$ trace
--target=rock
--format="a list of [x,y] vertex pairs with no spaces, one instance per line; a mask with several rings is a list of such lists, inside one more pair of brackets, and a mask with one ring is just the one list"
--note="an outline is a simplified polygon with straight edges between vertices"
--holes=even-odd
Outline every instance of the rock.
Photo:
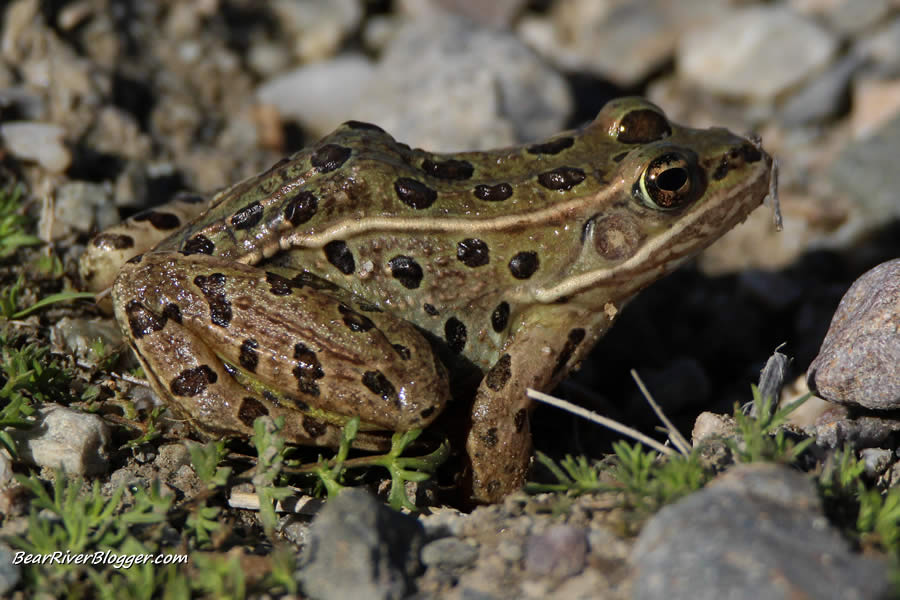
[[868,477],[874,478],[885,472],[890,465],[893,458],[893,451],[888,449],[880,448],[865,448],[860,451],[860,458],[864,461],[865,467],[865,472]]
[[111,443],[111,435],[108,425],[98,416],[55,405],[49,405],[36,411],[37,424],[29,429],[10,429],[8,433],[15,440],[19,457],[33,465],[54,469],[61,468],[68,476],[99,475],[107,472],[109,459],[106,448]]
[[448,12],[464,16],[478,24],[498,28],[509,25],[526,4],[526,0],[494,0],[490,2],[485,2],[481,0],[398,0],[398,12],[415,17],[426,15],[432,15],[440,11]]
[[295,40],[294,52],[304,63],[329,57],[337,50],[344,38],[358,27],[363,15],[363,7],[360,0],[276,0],[271,3],[271,8],[281,27]]
[[533,576],[549,576],[561,579],[573,576],[579,573],[584,569],[587,551],[587,536],[582,528],[564,524],[550,526],[544,533],[530,536],[527,543],[525,558],[525,571]]
[[891,590],[885,564],[853,553],[839,531],[829,526],[823,515],[821,503],[815,488],[807,476],[785,467],[771,464],[753,464],[736,467],[702,490],[664,508],[646,524],[632,552],[631,561],[635,569],[633,600],[698,600],[726,598],[733,600],[765,598],[771,600],[801,598],[888,598]]
[[823,122],[836,116],[847,105],[848,90],[851,79],[865,62],[864,58],[857,54],[850,54],[834,64],[824,73],[817,76],[807,85],[792,95],[778,113],[779,118],[788,126],[806,125]]
[[53,213],[53,227],[51,231],[51,238],[58,241],[74,231],[82,233],[90,232],[94,227],[104,228],[120,222],[121,218],[111,198],[111,192],[110,185],[79,181],[72,181],[61,185],[57,188],[55,196],[56,200]]
[[478,557],[478,547],[454,537],[447,537],[430,542],[423,547],[421,558],[423,563],[427,566],[434,566],[446,569],[453,569],[465,567],[474,563]]
[[853,200],[858,217],[853,224],[858,236],[886,224],[900,216],[900,206],[895,191],[900,185],[900,173],[892,157],[900,151],[900,114],[877,126],[875,134],[846,146],[831,164],[827,175],[837,191],[849,195]]
[[816,395],[829,401],[873,409],[895,409],[900,407],[900,295],[900,258],[876,266],[856,280],[842,299],[817,357],[812,361],[807,372],[808,385]]
[[14,587],[18,584],[20,577],[20,566],[13,563],[15,552],[7,544],[0,543],[0,596],[5,597],[12,597],[11,592]]
[[10,121],[0,125],[0,137],[11,154],[23,160],[34,161],[51,172],[60,173],[66,170],[71,163],[71,155],[64,143],[65,129],[59,125],[47,123],[16,121]]
[[764,103],[772,102],[785,91],[806,81],[824,68],[831,60],[838,46],[836,37],[813,22],[785,8],[774,6],[747,8],[722,21],[694,31],[692,35],[683,37],[677,53],[677,66],[681,76],[712,93],[730,97],[745,98]]
[[479,27],[457,16],[415,20],[401,28],[385,50],[370,83],[361,93],[352,118],[378,124],[400,141],[435,151],[454,151],[491,148],[548,136],[562,129],[572,103],[568,87],[561,76],[549,68],[529,49],[510,33]]
[[681,36],[691,36],[730,11],[725,3],[713,3],[700,0],[682,0],[676,3],[665,0],[645,0],[638,2],[598,2],[594,0],[561,0],[553,4],[550,20],[539,18],[524,19],[518,30],[522,38],[543,55],[547,56],[561,68],[570,71],[586,71],[609,80],[621,88],[634,87],[671,59]]
[[317,136],[324,136],[344,121],[354,116],[353,108],[374,74],[374,67],[365,56],[357,54],[346,54],[331,59],[303,66],[275,77],[263,83],[256,91],[257,98],[262,102],[274,105],[283,118],[296,120]]
[[419,552],[424,540],[423,528],[417,519],[392,510],[361,489],[346,489],[324,507],[311,524],[308,541],[301,558],[300,579],[305,593],[317,600],[353,598],[380,599],[402,599],[410,590],[410,577],[419,570]]

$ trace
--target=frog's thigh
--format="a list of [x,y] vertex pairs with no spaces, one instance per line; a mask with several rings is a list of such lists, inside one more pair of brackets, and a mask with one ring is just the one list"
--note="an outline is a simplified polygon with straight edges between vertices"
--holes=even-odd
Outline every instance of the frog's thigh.
[[104,230],[91,239],[79,261],[79,273],[84,284],[92,291],[98,292],[107,289],[113,282],[122,265],[131,257],[147,251],[191,221],[207,207],[209,201],[203,196],[187,194],[180,194],[167,203],[139,213],[114,226]]
[[[204,363],[192,358],[190,368],[206,367],[215,371],[217,382],[229,381],[231,396],[246,388],[276,398],[263,406],[282,405],[293,414],[304,410],[324,421],[339,416],[359,416],[370,428],[397,431],[426,426],[439,414],[449,395],[446,373],[425,338],[410,324],[364,304],[340,302],[323,291],[309,286],[305,277],[292,278],[205,255],[186,256],[176,253],[153,253],[123,270],[113,289],[118,320],[127,328],[142,360],[157,362],[152,367],[172,395],[179,396],[171,385],[183,375],[183,361],[198,343],[206,348]],[[150,347],[143,333],[161,323],[160,333],[173,332],[161,343]],[[178,340],[191,340],[191,350],[166,347]],[[158,280],[162,277],[166,285],[150,286],[145,282]],[[229,364],[233,377],[221,364]],[[226,398],[224,390],[217,397]]]
[[523,486],[530,462],[531,448],[529,413],[534,404],[526,395],[527,387],[545,391],[556,385],[573,365],[577,364],[593,344],[593,340],[585,340],[586,314],[573,311],[548,316],[537,313],[525,315],[505,348],[505,352],[488,372],[479,386],[473,406],[471,428],[467,436],[466,449],[471,465],[473,499],[480,502],[495,502]]

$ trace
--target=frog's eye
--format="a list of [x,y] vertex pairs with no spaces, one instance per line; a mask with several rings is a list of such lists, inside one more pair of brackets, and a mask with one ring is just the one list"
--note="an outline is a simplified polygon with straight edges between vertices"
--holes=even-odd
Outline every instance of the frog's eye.
[[636,197],[649,207],[665,211],[679,208],[693,201],[698,195],[700,187],[693,174],[695,173],[694,163],[680,153],[670,152],[657,157],[650,162],[634,187],[633,192]]
[[614,136],[620,143],[631,144],[649,143],[671,135],[671,128],[665,116],[653,108],[641,108],[632,110],[623,115],[615,127]]

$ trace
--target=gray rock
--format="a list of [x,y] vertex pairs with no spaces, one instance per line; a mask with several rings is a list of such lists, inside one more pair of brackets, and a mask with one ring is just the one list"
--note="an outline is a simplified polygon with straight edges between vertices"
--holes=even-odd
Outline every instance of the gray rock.
[[677,64],[680,75],[697,85],[713,93],[731,97],[746,98],[761,102],[771,102],[788,89],[801,84],[823,69],[829,62],[837,49],[838,41],[835,36],[809,20],[779,5],[744,9],[724,20],[695,31],[689,36],[683,37],[677,53]]
[[14,473],[13,470],[13,465],[11,460],[4,449],[4,451],[0,451],[0,489],[5,488],[12,479]]
[[70,234],[72,230],[83,233],[91,231],[93,227],[103,228],[119,222],[121,218],[112,200],[111,186],[107,184],[99,184],[81,181],[72,181],[61,185],[57,188],[55,196],[56,201],[53,212],[54,220],[51,235],[53,239],[60,239]]
[[19,121],[15,122],[11,121],[0,125],[0,136],[3,140],[8,151],[13,155],[23,160],[34,161],[51,172],[60,173],[66,170],[71,162],[71,154],[64,144],[65,129],[57,124]]
[[0,597],[9,597],[8,595],[17,584],[20,578],[20,566],[12,563],[16,554],[7,544],[0,543]]
[[378,124],[400,141],[435,151],[452,151],[490,148],[544,137],[560,131],[572,105],[569,89],[562,77],[543,63],[534,53],[510,33],[476,26],[462,18],[444,16],[414,21],[401,28],[385,50],[370,84],[361,93],[353,118]]
[[788,468],[770,464],[754,464],[736,467],[701,491],[663,509],[646,524],[632,552],[631,561],[636,569],[633,598],[637,600],[696,600],[728,598],[734,600],[765,598],[771,600],[800,598],[833,599],[868,599],[889,598],[891,589],[886,564],[854,554],[838,531],[830,527],[823,514],[821,503],[814,486],[806,476]]
[[846,235],[860,235],[900,217],[900,204],[897,200],[896,190],[900,187],[900,171],[896,167],[895,155],[900,151],[900,114],[879,126],[877,133],[861,140],[847,145],[831,164],[828,177],[838,192],[848,195],[853,201],[856,214],[848,226],[854,230]]
[[636,86],[671,59],[681,36],[689,36],[730,12],[727,3],[711,2],[700,0],[646,0],[627,2],[598,2],[594,0],[561,0],[552,4],[551,19],[533,18],[524,20],[519,29],[521,37],[543,55],[547,56],[563,69],[574,71],[587,71],[607,79],[624,88]]
[[825,121],[835,117],[845,105],[849,94],[848,89],[852,78],[866,61],[861,54],[851,53],[834,64],[824,73],[817,76],[807,85],[793,94],[777,114],[786,125],[807,125]]
[[353,108],[374,74],[374,68],[369,59],[362,55],[346,54],[327,60],[309,64],[279,75],[265,82],[256,90],[259,101],[276,106],[282,117],[295,119],[319,137],[327,134],[344,121],[354,116]]
[[447,537],[430,542],[423,547],[421,558],[423,563],[427,566],[435,566],[447,569],[454,569],[468,566],[474,563],[478,557],[478,548],[471,544],[454,537]]
[[106,449],[112,440],[108,425],[98,416],[55,405],[48,405],[36,411],[37,424],[28,429],[10,429],[8,433],[14,439],[20,458],[33,465],[54,469],[61,468],[67,475],[98,475],[107,472],[109,461]]
[[547,530],[540,534],[530,536],[527,543],[525,558],[525,569],[530,575],[549,576],[561,579],[574,575],[582,571],[585,565],[587,550],[587,537],[585,531],[581,528],[565,524],[550,526]]
[[424,538],[423,528],[416,518],[391,510],[362,489],[346,489],[336,498],[328,502],[312,523],[308,535],[308,542],[301,556],[300,580],[305,591],[312,599],[321,600],[353,598],[380,599],[401,599],[410,591],[410,577],[419,570],[419,554]]
[[893,458],[893,451],[888,449],[878,448],[865,448],[860,451],[860,457],[864,462],[866,475],[873,478],[885,472],[890,465]]
[[876,266],[859,278],[842,298],[818,355],[812,362],[807,372],[807,381],[810,388],[816,395],[829,401],[875,409],[894,409],[900,407],[900,295],[900,258]]
[[306,62],[322,59],[333,54],[347,35],[357,28],[363,15],[363,8],[361,0],[276,0],[271,3],[271,8],[278,20],[280,25],[295,40],[294,51],[297,57]]
[[831,404],[840,410],[829,411],[817,420],[813,428],[816,445],[826,448],[837,449],[849,444],[854,448],[874,447],[887,443],[888,437],[900,430],[900,419],[884,418],[865,415],[853,417],[848,416],[846,408]]

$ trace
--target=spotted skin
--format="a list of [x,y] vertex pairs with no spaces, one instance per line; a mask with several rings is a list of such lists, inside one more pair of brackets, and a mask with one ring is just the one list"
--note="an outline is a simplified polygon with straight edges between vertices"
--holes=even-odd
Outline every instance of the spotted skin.
[[[453,409],[471,413],[462,437],[468,462],[461,474],[471,501],[494,502],[522,484],[531,458],[526,387],[548,390],[574,369],[609,326],[613,314],[638,291],[720,236],[760,203],[768,189],[771,160],[758,146],[720,129],[694,130],[671,124],[655,106],[631,97],[610,102],[592,123],[542,142],[491,151],[435,154],[399,143],[379,127],[351,120],[319,142],[218,193],[205,203],[187,196],[97,236],[80,263],[82,279],[97,291],[112,286],[112,306],[155,391],[202,434],[250,436],[253,418],[285,416],[285,433],[291,442],[336,446],[342,424],[355,415],[362,420],[358,447],[385,449],[391,432],[429,426],[454,398]],[[474,393],[450,386],[452,379],[482,380]]]

